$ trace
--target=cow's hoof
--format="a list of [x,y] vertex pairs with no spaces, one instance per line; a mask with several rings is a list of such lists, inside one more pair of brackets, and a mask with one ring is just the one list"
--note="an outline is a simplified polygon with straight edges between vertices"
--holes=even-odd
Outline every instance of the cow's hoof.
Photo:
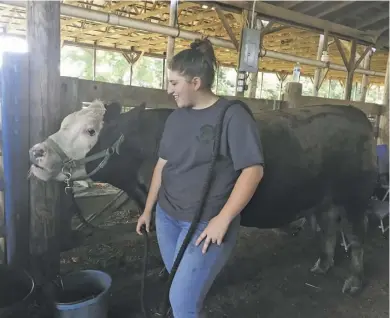
[[356,295],[358,293],[362,290],[363,283],[361,279],[356,276],[350,276],[345,282],[343,287],[342,290],[343,293],[348,293],[352,295]]
[[329,269],[333,266],[333,261],[330,260],[324,261],[319,258],[315,264],[311,269],[311,272],[318,274],[323,274],[327,273]]

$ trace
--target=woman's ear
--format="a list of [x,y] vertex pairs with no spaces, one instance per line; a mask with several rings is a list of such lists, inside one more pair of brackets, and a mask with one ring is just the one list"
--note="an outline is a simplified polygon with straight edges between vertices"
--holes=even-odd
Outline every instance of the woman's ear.
[[192,84],[195,91],[197,91],[201,88],[202,84],[202,82],[200,78],[198,77],[194,77],[192,80]]

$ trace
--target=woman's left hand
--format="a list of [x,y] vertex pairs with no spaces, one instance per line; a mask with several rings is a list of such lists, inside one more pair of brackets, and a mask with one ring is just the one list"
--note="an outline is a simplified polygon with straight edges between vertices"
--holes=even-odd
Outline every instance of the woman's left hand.
[[207,249],[211,242],[215,244],[221,245],[221,244],[230,224],[230,220],[226,217],[221,215],[217,215],[209,221],[209,223],[197,240],[195,244],[197,247],[204,239],[205,241],[203,246],[202,253],[205,254]]

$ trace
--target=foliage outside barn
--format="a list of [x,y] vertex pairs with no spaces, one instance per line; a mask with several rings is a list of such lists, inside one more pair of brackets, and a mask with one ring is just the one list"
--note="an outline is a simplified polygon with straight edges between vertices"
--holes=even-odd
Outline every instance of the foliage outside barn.
[[[138,86],[161,89],[163,86],[163,60],[156,58],[143,56],[134,64],[132,77],[130,65],[120,53],[108,51],[97,50],[96,55],[96,75],[95,80],[98,81],[128,85]],[[70,46],[64,46],[61,51],[61,76],[77,77],[82,79],[93,80],[93,49],[81,48]],[[287,76],[283,83],[282,90],[279,79],[275,73],[259,73],[257,83],[256,98],[273,99],[280,100],[280,97],[286,83],[292,79],[291,75]],[[230,96],[235,96],[235,90],[236,72],[234,68],[224,67],[220,67],[213,88],[218,94]],[[319,91],[318,97],[330,98],[343,100],[344,88],[340,81],[336,79],[330,81],[326,79],[321,87]],[[384,92],[384,85],[371,84],[369,88],[366,97],[366,102],[369,102],[381,104]],[[312,96],[312,88],[313,84],[311,78],[304,75],[304,68],[303,66],[301,78],[303,96]],[[360,98],[360,83],[356,82],[353,86],[351,100],[358,101]],[[247,90],[245,96],[250,95]]]

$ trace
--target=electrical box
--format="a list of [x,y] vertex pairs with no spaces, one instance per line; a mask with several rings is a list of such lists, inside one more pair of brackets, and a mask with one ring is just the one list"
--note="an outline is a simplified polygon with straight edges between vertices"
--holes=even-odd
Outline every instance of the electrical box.
[[239,66],[238,70],[241,72],[249,72],[254,73],[258,71],[259,56],[260,50],[260,35],[261,30],[248,28],[244,28],[242,32],[240,53]]

